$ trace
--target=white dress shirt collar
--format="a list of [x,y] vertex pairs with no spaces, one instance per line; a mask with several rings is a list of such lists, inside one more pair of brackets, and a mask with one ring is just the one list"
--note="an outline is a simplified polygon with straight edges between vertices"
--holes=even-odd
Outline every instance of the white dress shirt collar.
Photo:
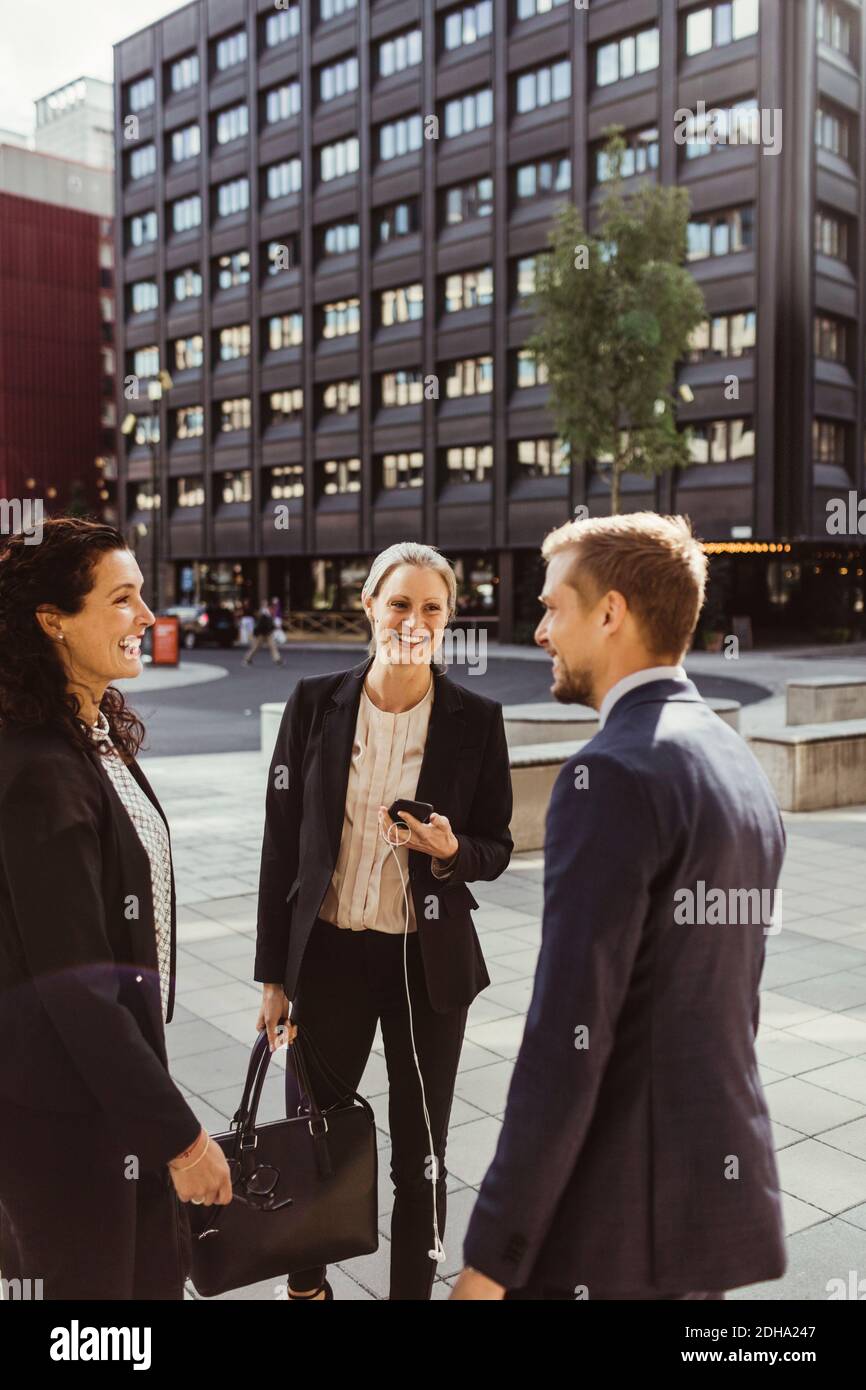
[[684,680],[688,678],[682,665],[661,665],[636,671],[622,678],[611,687],[604,696],[599,709],[599,729],[603,728],[615,703],[628,692],[645,684],[662,680]]

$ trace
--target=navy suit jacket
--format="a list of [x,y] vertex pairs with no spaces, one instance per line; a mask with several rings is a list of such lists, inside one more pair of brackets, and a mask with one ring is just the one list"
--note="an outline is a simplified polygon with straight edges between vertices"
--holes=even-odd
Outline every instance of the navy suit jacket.
[[617,700],[603,729],[562,767],[553,789],[546,824],[542,942],[531,1003],[494,1160],[483,1183],[465,1240],[465,1262],[509,1288],[581,1291],[575,1296],[633,1296],[721,1290],[781,1276],[785,1268],[781,1207],[771,1130],[754,1050],[766,930],[754,906],[746,913],[739,898],[727,916],[747,916],[752,924],[683,924],[682,890],[703,891],[775,890],[784,855],[784,830],[771,786],[742,738],[711,711],[690,681],[671,679],[639,686]]

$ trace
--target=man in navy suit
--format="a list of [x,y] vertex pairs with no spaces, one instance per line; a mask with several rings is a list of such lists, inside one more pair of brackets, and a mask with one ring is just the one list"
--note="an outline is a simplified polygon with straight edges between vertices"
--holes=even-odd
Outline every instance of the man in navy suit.
[[719,1299],[727,1289],[782,1276],[786,1267],[780,1198],[770,1125],[754,1050],[766,934],[780,927],[771,910],[784,854],[784,833],[773,791],[744,741],[707,707],[681,666],[703,602],[707,561],[686,520],[642,513],[567,524],[548,535],[541,550],[548,567],[536,640],[553,658],[554,697],[598,709],[600,731],[562,767],[552,791],[546,823],[542,944],[524,1036],[513,1074],[502,1131],[469,1225],[455,1299]]

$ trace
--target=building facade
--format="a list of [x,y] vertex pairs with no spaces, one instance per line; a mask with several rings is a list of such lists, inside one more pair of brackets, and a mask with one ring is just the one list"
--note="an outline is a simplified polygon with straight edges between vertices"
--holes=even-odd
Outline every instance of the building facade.
[[[680,371],[680,419],[692,427],[692,467],[656,480],[625,478],[623,507],[686,511],[711,550],[725,614],[751,612],[757,627],[855,629],[863,609],[862,537],[828,533],[827,504],[864,487],[864,279],[861,262],[866,146],[864,15],[855,0],[472,0],[288,0],[197,0],[115,46],[115,115],[120,411],[128,421],[120,452],[122,506],[131,538],[149,547],[155,524],[165,599],[280,597],[291,612],[355,611],[370,556],[399,538],[436,543],[457,566],[463,615],[485,619],[502,640],[527,637],[538,617],[540,539],[583,504],[594,515],[609,510],[603,468],[566,457],[555,436],[543,371],[528,352],[535,267],[558,203],[572,199],[593,228],[608,174],[601,147],[609,124],[625,127],[627,189],[652,180],[689,188],[688,262],[706,297],[707,316]],[[158,402],[148,389],[158,370],[170,373]]]
[[112,172],[17,146],[0,144],[0,493],[0,499],[41,499],[45,512],[71,510],[117,523],[116,421],[113,184]]
[[96,78],[81,77],[37,99],[35,106],[35,127],[32,146],[38,151],[81,162],[94,167],[112,169],[114,157],[113,85]]

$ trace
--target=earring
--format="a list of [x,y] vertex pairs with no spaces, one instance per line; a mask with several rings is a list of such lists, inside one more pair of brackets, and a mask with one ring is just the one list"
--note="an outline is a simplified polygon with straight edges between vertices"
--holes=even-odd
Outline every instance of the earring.
[[63,634],[59,634],[56,640],[60,642],[64,642],[65,638]]

